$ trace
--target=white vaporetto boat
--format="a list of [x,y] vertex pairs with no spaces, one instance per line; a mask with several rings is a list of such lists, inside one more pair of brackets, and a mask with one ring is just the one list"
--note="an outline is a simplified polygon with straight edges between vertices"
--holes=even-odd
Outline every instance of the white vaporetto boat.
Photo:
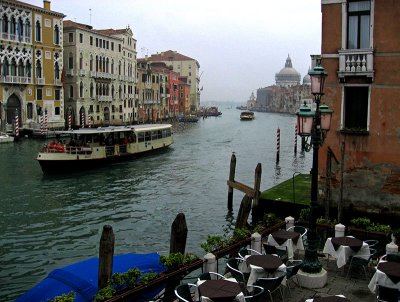
[[[172,124],[145,124],[141,125],[117,126],[111,126],[95,128],[83,128],[75,130],[59,131],[55,132],[58,139],[44,145],[38,154],[37,159],[44,173],[62,173],[74,171],[81,171],[86,169],[99,167],[106,163],[133,158],[168,147],[173,143],[172,130]],[[67,135],[70,139],[63,140]]]

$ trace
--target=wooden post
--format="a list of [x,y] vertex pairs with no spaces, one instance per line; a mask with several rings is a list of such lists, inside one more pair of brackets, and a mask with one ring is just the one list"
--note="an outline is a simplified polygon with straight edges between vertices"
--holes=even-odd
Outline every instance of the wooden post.
[[[183,213],[179,213],[176,217],[171,227],[170,251],[170,254],[179,252],[185,254],[186,241],[187,237],[187,233],[188,231],[186,223],[185,216]],[[165,288],[164,297],[164,301],[175,301],[174,289],[179,285],[181,277],[177,276],[176,278],[171,278],[167,283]]]
[[183,213],[179,213],[176,217],[171,227],[170,249],[170,253],[177,253],[179,252],[183,254],[185,253],[186,243],[188,230],[185,218],[185,216]]
[[104,225],[100,241],[99,254],[99,259],[98,282],[98,288],[99,290],[107,286],[108,280],[111,279],[113,264],[114,249],[115,237],[111,225]]
[[255,171],[255,175],[254,194],[253,204],[252,217],[252,221],[254,227],[260,219],[259,220],[260,213],[259,204],[260,190],[261,178],[262,168],[261,163],[258,163],[256,168]]
[[[236,157],[234,153],[232,153],[230,165],[229,180],[230,181],[234,181],[235,177],[236,159]],[[228,189],[228,205],[227,203],[228,210],[232,210],[233,208],[233,187],[229,186]]]
[[276,164],[278,164],[280,159],[280,130],[281,129],[277,128],[277,144],[276,159]]
[[248,219],[251,209],[251,200],[253,199],[246,194],[243,198],[239,209],[236,221],[235,228],[246,228]]

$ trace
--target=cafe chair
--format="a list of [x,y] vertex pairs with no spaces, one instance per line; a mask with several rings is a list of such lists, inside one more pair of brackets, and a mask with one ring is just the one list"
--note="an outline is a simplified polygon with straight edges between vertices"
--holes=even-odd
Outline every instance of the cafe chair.
[[287,282],[286,280],[286,285],[289,290],[290,297],[291,295],[292,297],[291,290],[289,282],[294,278],[296,278],[297,284],[299,284],[299,279],[298,281],[297,274],[298,272],[301,267],[303,261],[301,260],[288,260],[286,264],[286,276]]
[[275,277],[272,277],[258,278],[254,284],[255,285],[260,286],[264,289],[264,293],[268,293],[270,298],[271,302],[273,302],[272,294],[276,291],[279,291],[282,299],[282,301],[284,301],[284,297],[282,289],[282,282],[287,273],[283,272],[277,272]]
[[245,257],[245,256],[250,255],[261,255],[261,253],[253,249],[249,248],[243,248],[241,249],[240,249],[238,253],[239,257],[243,259],[244,261]]
[[400,299],[400,291],[396,288],[391,288],[380,285],[377,285],[377,295],[376,297],[378,302],[398,302]]
[[400,263],[400,253],[388,253],[390,254],[386,254],[385,260],[391,262],[396,262]]
[[265,242],[263,242],[263,246],[264,248],[265,254],[271,254],[276,255],[281,258],[281,260],[285,263],[288,259],[288,255],[287,248],[288,247],[284,246],[284,249],[276,248],[278,247],[269,244]]
[[248,285],[247,288],[249,293],[252,293],[244,296],[245,301],[248,302],[256,302],[264,292],[264,290],[261,286],[253,285]]
[[227,261],[226,265],[227,269],[231,274],[232,277],[236,279],[236,280],[241,286],[243,288],[247,282],[247,278],[244,273],[239,270],[239,263],[243,261],[242,260],[241,258],[229,258]]
[[302,226],[293,226],[289,228],[288,227],[287,231],[293,231],[299,233],[300,233],[301,239],[303,240],[303,244],[305,248],[308,243],[307,240],[307,232],[308,232],[307,228],[306,228]]
[[372,240],[367,240],[363,241],[371,248],[373,247],[376,248],[376,247],[379,243],[379,241],[378,240],[374,240],[370,239]]
[[198,276],[198,280],[211,280],[226,279],[225,276],[222,275],[218,273],[214,272],[204,272]]
[[184,283],[182,284],[177,286],[174,291],[177,298],[182,302],[198,302],[193,298],[195,297],[195,293],[197,290],[197,286],[194,284],[188,283]]
[[365,277],[367,281],[368,279],[367,270],[370,262],[377,252],[375,249],[371,248],[370,249],[370,254],[368,258],[366,259],[362,258],[358,256],[352,256],[349,263],[349,266],[346,277],[348,278],[349,276],[350,270],[355,267],[362,268],[364,271]]

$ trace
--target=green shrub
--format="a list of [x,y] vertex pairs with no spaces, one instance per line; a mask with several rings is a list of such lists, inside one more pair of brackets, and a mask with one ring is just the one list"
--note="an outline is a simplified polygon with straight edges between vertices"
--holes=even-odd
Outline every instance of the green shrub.
[[187,265],[193,262],[198,259],[200,259],[196,255],[188,253],[184,255],[181,253],[170,253],[172,254],[160,256],[160,262],[168,269],[172,269],[177,268],[184,265]]
[[202,242],[201,246],[206,253],[209,253],[221,248],[223,248],[227,243],[226,239],[222,236],[210,236],[210,234],[207,238],[206,242]]
[[322,224],[329,225],[333,226],[337,224],[337,220],[335,218],[334,220],[326,219],[326,218],[322,216],[318,218],[317,217],[316,223],[318,224]]
[[151,281],[157,278],[158,277],[158,273],[152,272],[148,272],[142,275],[144,276],[141,279],[141,283],[146,284],[147,284]]
[[245,239],[251,236],[251,234],[250,230],[243,228],[236,228],[231,236],[229,241],[232,243]]
[[303,208],[300,212],[299,216],[299,220],[304,221],[309,221],[310,217],[310,208]]
[[275,213],[265,213],[263,217],[263,222],[266,228],[267,227],[271,227],[275,225],[280,222],[280,220],[276,215]]
[[350,220],[351,224],[358,228],[364,229],[366,230],[369,225],[370,227],[371,223],[371,222],[369,218],[365,217],[360,217],[356,218]]
[[49,299],[48,302],[73,302],[75,299],[76,293],[73,291],[72,291],[67,294],[62,294],[61,296],[57,296],[53,298],[55,299]]
[[386,234],[387,234],[391,233],[391,229],[390,225],[376,224],[372,223],[372,224],[366,227],[367,231],[371,231],[382,232]]
[[98,302],[99,302],[112,298],[116,291],[111,285],[110,283],[109,285],[98,291],[98,292],[95,297],[95,301]]

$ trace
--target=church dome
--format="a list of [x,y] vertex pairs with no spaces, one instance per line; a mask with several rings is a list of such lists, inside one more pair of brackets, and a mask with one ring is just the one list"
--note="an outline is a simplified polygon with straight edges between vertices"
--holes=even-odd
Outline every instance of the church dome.
[[299,85],[301,77],[300,78],[300,73],[296,72],[298,71],[292,67],[292,62],[290,57],[289,54],[286,60],[285,67],[280,70],[280,72],[275,75],[276,85],[288,87],[289,86]]
[[307,73],[303,78],[303,85],[311,85],[311,79],[309,74]]

